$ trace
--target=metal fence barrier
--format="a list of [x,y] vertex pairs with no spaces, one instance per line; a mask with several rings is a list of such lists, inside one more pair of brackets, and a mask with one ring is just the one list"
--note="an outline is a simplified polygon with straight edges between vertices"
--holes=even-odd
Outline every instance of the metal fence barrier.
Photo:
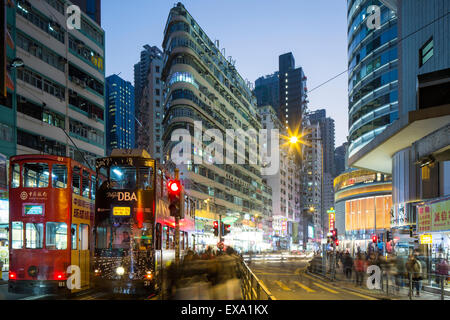
[[[412,279],[412,274],[399,275],[394,272],[381,268],[380,289],[374,289],[374,292],[380,293],[390,297],[408,297],[409,299],[413,299],[416,281]],[[322,259],[322,257],[316,257],[309,262],[308,271],[322,276],[330,280],[357,285],[356,278],[356,272],[354,268],[352,268],[351,276],[348,279],[341,265],[336,265],[333,255],[326,259]],[[424,286],[428,287],[427,293],[433,293],[439,295],[440,300],[444,300],[446,295],[445,286],[446,281],[450,280],[450,276],[446,275],[441,275],[434,273],[426,273],[426,277],[421,280],[421,291],[424,292]],[[366,286],[368,274],[364,271],[360,282],[364,288]]]
[[242,296],[243,300],[277,300],[270,292],[261,282],[257,277],[250,269],[243,259],[238,263],[239,274],[241,282]]

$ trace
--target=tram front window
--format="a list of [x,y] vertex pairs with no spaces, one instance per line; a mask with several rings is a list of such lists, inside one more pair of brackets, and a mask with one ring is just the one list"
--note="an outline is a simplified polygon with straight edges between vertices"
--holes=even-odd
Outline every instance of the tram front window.
[[111,250],[114,252],[118,253],[131,250],[136,251],[146,251],[151,249],[152,237],[152,231],[151,224],[145,222],[142,229],[138,229],[136,225],[131,226],[131,223],[114,223],[111,225],[105,223],[97,227],[97,234],[96,249],[102,249]]
[[110,169],[110,180],[112,189],[122,190],[123,189],[136,189],[136,168],[129,166],[112,166]]

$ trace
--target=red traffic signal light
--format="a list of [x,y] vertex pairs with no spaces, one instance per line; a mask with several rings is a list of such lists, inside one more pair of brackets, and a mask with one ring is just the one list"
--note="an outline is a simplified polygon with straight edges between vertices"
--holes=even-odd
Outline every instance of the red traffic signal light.
[[334,229],[330,232],[332,233],[332,237],[336,237],[337,234],[336,229]]
[[339,244],[339,240],[337,238],[335,241],[336,246],[340,245]]
[[213,224],[214,232],[214,236],[218,236],[219,231],[218,228],[218,221],[214,221]]
[[373,243],[377,243],[378,241],[378,237],[376,235],[372,235],[372,239]]
[[168,187],[169,193],[174,194],[178,194],[180,192],[181,188],[181,184],[179,180],[170,180],[168,183]]

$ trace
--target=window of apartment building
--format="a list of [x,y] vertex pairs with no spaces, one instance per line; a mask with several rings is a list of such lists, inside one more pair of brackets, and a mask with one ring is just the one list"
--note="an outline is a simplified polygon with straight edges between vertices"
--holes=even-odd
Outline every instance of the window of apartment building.
[[156,78],[156,84],[160,84],[160,78]]
[[155,100],[155,103],[156,107],[160,107],[160,100]]
[[17,131],[17,144],[25,146],[42,152],[54,155],[62,156],[66,156],[66,146],[63,144],[48,138],[34,134],[23,131],[19,129]]
[[158,97],[160,94],[160,89],[155,89],[155,93]]
[[160,67],[159,66],[155,66],[155,72],[158,73],[160,72]]
[[65,62],[64,58],[55,53],[29,38],[22,34],[23,33],[18,32],[17,34],[16,43],[19,47],[50,65],[56,68],[61,71],[65,72]]
[[17,72],[17,78],[37,88],[57,97],[61,99],[65,99],[65,88],[50,80],[44,78],[38,74],[30,70],[26,69],[18,69]]
[[419,59],[420,59],[419,63],[419,67],[421,67],[433,56],[434,52],[434,44],[432,36],[422,47],[419,51]]

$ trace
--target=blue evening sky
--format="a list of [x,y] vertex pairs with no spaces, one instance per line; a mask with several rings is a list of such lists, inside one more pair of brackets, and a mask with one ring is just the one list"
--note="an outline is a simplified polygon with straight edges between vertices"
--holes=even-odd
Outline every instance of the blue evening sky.
[[[347,69],[347,35],[346,0],[186,0],[182,2],[213,42],[217,38],[220,42],[220,48],[225,48],[227,57],[231,55],[236,62],[236,68],[243,78],[253,82],[260,76],[270,74],[278,69],[278,55],[288,52],[293,53],[297,67],[302,66],[308,78],[308,89],[310,90]],[[178,2],[166,0],[102,0],[102,25],[106,33],[106,76],[115,73],[134,84],[133,67],[139,60],[143,44],[156,45],[161,48],[164,27],[170,10]],[[348,130],[347,73],[308,94],[310,110],[325,108],[328,115],[336,121],[336,147],[346,141]]]

